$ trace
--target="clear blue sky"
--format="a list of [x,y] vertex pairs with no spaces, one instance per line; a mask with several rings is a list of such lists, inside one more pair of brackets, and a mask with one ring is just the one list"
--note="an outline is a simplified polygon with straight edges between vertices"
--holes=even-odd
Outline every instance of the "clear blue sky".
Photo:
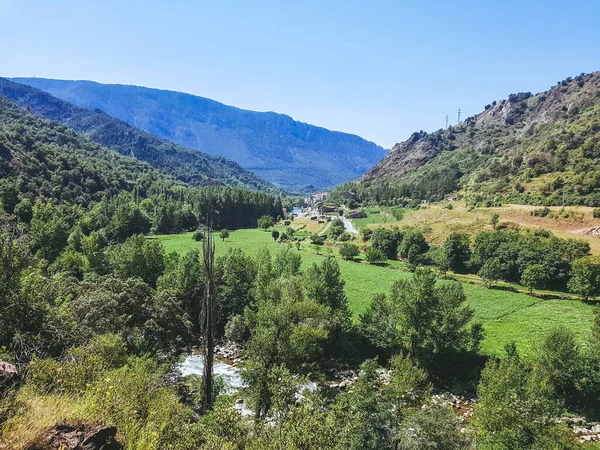
[[563,1],[492,0],[466,1],[345,1],[307,0],[297,1],[213,0],[139,1],[117,0],[0,0],[0,75],[94,80],[105,83],[124,83],[189,92],[243,108],[281,112],[302,121],[357,134],[388,148],[420,128],[429,131],[442,127],[447,113],[455,123],[458,106],[464,111],[463,118],[481,111],[484,105],[518,91],[540,92],[566,77],[600,69],[600,0]]

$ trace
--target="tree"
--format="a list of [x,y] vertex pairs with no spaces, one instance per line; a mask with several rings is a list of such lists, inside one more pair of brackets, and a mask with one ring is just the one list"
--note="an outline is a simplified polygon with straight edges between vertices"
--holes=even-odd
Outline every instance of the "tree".
[[245,316],[251,335],[246,347],[249,362],[241,375],[248,386],[243,391],[257,418],[266,418],[272,406],[274,393],[269,380],[269,373],[276,365],[283,365],[292,372],[303,373],[309,370],[319,352],[319,344],[328,337],[329,308],[305,297],[301,279],[297,277],[274,279],[268,289],[271,294],[256,303],[255,309],[246,309]]
[[573,261],[572,265],[571,278],[568,283],[569,290],[581,296],[586,300],[593,297],[600,295],[600,256],[587,256]]
[[262,215],[258,220],[258,227],[261,228],[266,231],[269,228],[273,227],[274,223],[271,217],[267,215]]
[[385,260],[386,258],[385,254],[380,250],[378,248],[370,247],[365,251],[365,257],[367,260],[369,264],[376,264]]
[[204,232],[200,230],[196,230],[193,234],[193,239],[198,242],[203,241],[205,236]]
[[399,248],[398,247],[398,252],[400,256],[408,259],[411,255],[414,263],[416,258],[420,255],[426,253],[429,248],[423,233],[415,230],[406,233],[403,238]]
[[392,214],[397,221],[399,221],[403,219],[404,215],[404,210],[401,208],[392,208],[391,211]]
[[463,273],[467,271],[466,263],[471,259],[471,251],[469,245],[469,235],[462,233],[453,232],[447,238],[444,245],[444,249],[450,270],[459,273]]
[[357,245],[351,243],[347,243],[342,246],[342,247],[339,252],[343,259],[348,260],[352,260],[357,256],[359,255],[359,249]]
[[446,278],[448,270],[450,269],[450,263],[444,248],[438,247],[432,247],[428,252],[426,256],[433,264],[439,271],[442,276]]
[[421,268],[416,270],[411,280],[395,281],[388,296],[375,300],[361,317],[361,326],[371,334],[366,337],[375,342],[387,342],[393,349],[406,352],[419,364],[429,367],[443,366],[443,362],[450,362],[455,354],[467,352],[474,352],[478,350],[481,337],[481,327],[468,326],[473,316],[473,310],[466,305],[466,298],[461,284],[455,282],[436,286],[435,274],[429,269]]
[[251,257],[247,255],[240,249],[229,249],[225,255],[218,258],[215,263],[215,281],[217,286],[219,311],[220,312],[221,324],[225,323],[230,317],[243,314],[245,307],[250,305],[253,299],[251,291],[254,287],[257,274],[257,270],[255,260]]
[[499,214],[497,213],[493,213],[490,218],[490,223],[495,231],[496,230],[497,230],[499,222]]
[[402,240],[402,236],[400,232],[386,229],[381,227],[374,230],[371,236],[371,243],[372,247],[380,251],[389,259],[396,259],[399,245]]
[[483,267],[479,270],[478,274],[481,279],[486,287],[490,288],[495,281],[502,279],[502,272],[501,263],[499,258],[490,258],[484,263]]
[[399,427],[397,439],[399,445],[398,449],[423,450],[429,450],[433,448],[437,450],[467,450],[473,448],[470,442],[467,434],[460,430],[465,426],[460,423],[458,418],[450,407],[434,404],[425,409],[419,409],[406,415]]
[[[473,419],[477,448],[488,449],[504,448],[509,449],[523,449],[548,448],[535,445],[555,427],[555,420],[560,412],[560,403],[552,399],[552,387],[542,372],[538,370],[531,371],[520,359],[514,344],[506,348],[507,354],[503,359],[493,359],[488,362],[481,375],[481,379],[477,391],[479,400],[475,408]],[[558,446],[554,448],[570,448]]]
[[586,389],[586,383],[584,379],[589,377],[585,367],[586,363],[573,332],[563,328],[556,328],[546,335],[538,351],[536,362],[536,367],[547,377],[557,399],[563,402],[569,410],[576,410],[583,407],[591,407],[594,402],[594,389]]
[[160,241],[153,239],[146,239],[142,234],[129,237],[125,242],[113,248],[108,254],[109,260],[115,274],[122,279],[133,278],[138,277],[150,285],[155,287],[159,276],[165,271],[165,258],[164,249]]
[[361,365],[358,379],[351,392],[339,396],[334,407],[334,412],[345,418],[340,425],[338,444],[336,448],[354,450],[393,450],[393,436],[390,425],[393,419],[390,406],[384,397],[379,395],[379,391],[384,387],[377,372],[379,367],[375,360],[367,360]]
[[204,387],[203,398],[203,404],[206,410],[210,410],[214,401],[213,396],[214,387],[213,382],[214,343],[215,333],[216,311],[216,290],[214,272],[214,257],[215,247],[212,233],[208,233],[203,242],[203,261],[204,283],[204,289],[202,301],[202,308],[203,316],[201,322],[204,333],[203,337],[203,341],[205,352],[203,378]]
[[274,241],[278,241],[276,240],[278,239],[280,235],[279,231],[275,230],[274,229],[271,233],[272,238],[273,236]]
[[546,270],[544,266],[540,264],[533,264],[526,267],[521,277],[521,284],[529,289],[529,292],[532,293],[533,289],[542,289],[546,286],[547,278]]
[[224,243],[225,239],[229,238],[230,234],[230,232],[226,229],[222,229],[222,231],[220,233],[220,237]]
[[30,224],[30,232],[32,237],[34,250],[37,251],[40,257],[50,262],[57,258],[63,248],[67,245],[67,241],[69,234],[69,228],[66,211],[62,208],[56,207],[49,203],[45,203],[41,201],[37,201],[34,206],[33,211],[33,217]]
[[349,308],[347,296],[344,291],[345,282],[342,277],[338,263],[333,257],[328,257],[320,265],[314,264],[307,269],[304,275],[304,285],[307,298],[330,308],[331,313],[329,332],[329,336],[324,346],[324,352],[326,356],[343,356],[346,351],[350,351],[351,341],[347,335],[352,329],[352,314]]

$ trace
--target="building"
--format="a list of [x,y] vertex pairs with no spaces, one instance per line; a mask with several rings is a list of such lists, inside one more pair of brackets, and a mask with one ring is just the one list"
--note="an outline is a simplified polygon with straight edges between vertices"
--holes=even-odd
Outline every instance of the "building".
[[319,193],[313,194],[305,198],[305,202],[307,205],[311,205],[318,202],[322,202],[330,197],[330,193],[328,192],[323,192]]

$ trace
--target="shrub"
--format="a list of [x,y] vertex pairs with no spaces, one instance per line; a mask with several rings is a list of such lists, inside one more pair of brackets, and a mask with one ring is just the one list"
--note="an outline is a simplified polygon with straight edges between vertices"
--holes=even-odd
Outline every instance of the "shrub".
[[196,241],[203,241],[203,240],[205,236],[204,232],[200,230],[196,230],[193,234],[193,239]]
[[544,217],[548,216],[551,212],[551,210],[547,207],[543,207],[545,208],[541,208],[533,210],[530,214],[533,216],[540,217]]
[[358,257],[359,251],[358,246],[355,246],[357,245],[351,243],[347,243],[341,248],[339,252],[343,259],[348,260],[353,260],[357,255]]
[[368,241],[370,239],[373,232],[369,227],[365,226],[360,229],[360,233],[362,236],[364,241]]
[[348,241],[352,239],[352,235],[351,234],[347,232],[343,232],[338,238],[338,240],[344,242]]
[[372,247],[370,247],[365,251],[365,256],[369,264],[376,264],[380,262],[385,260],[386,258],[385,254],[380,250],[376,248]]
[[593,211],[593,217],[596,218],[600,218],[600,208],[594,208]]
[[314,245],[323,245],[325,239],[321,236],[317,234],[312,234],[310,237],[311,243]]

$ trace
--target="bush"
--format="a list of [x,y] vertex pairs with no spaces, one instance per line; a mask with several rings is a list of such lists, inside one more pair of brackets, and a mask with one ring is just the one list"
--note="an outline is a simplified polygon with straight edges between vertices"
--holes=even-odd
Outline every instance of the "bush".
[[369,247],[365,253],[365,256],[369,264],[376,264],[386,259],[386,255],[380,250],[376,248],[372,247]]
[[348,260],[352,260],[357,256],[359,255],[359,250],[357,245],[351,243],[347,243],[341,248],[339,252],[343,259]]
[[600,208],[594,208],[593,211],[593,217],[596,218],[600,218]]
[[543,207],[545,208],[541,208],[533,210],[530,214],[533,216],[540,217],[544,217],[548,216],[551,212],[551,210],[547,207]]
[[364,226],[360,229],[360,233],[362,236],[364,241],[368,241],[370,239],[373,232],[369,227],[365,226]]
[[193,239],[196,241],[203,241],[203,240],[205,236],[204,232],[200,230],[196,230],[193,234]]
[[310,237],[311,243],[314,245],[323,245],[325,239],[321,236],[317,234],[312,234]]
[[347,232],[343,232],[338,238],[338,240],[344,242],[348,241],[352,239],[352,235],[351,234]]

